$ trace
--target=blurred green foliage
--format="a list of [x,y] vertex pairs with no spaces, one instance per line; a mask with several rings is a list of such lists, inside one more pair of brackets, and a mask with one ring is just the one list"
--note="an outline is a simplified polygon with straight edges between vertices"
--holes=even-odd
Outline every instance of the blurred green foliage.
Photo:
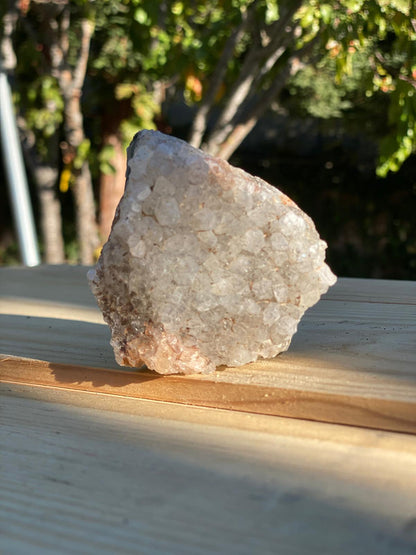
[[[303,91],[303,106],[312,115],[323,117],[341,116],[344,110],[351,107],[350,98],[364,93],[367,100],[380,91],[389,97],[389,107],[384,132],[380,139],[380,157],[376,173],[383,178],[390,171],[396,172],[415,149],[416,115],[416,31],[414,2],[407,0],[348,0],[326,3],[313,0],[304,4],[299,11],[301,26],[310,27],[313,33],[324,23],[326,27],[324,34],[328,55],[318,59],[314,67],[308,67],[298,75],[293,84]],[[309,92],[307,100],[304,94]]]
[[[170,122],[166,120],[167,108],[183,100],[192,107],[197,107],[203,100],[222,51],[231,33],[240,24],[245,13],[254,6],[257,26],[273,24],[294,0],[110,0],[77,0],[70,3],[71,24],[68,30],[68,53],[66,64],[76,65],[80,39],[80,22],[85,15],[93,22],[94,28],[82,101],[88,139],[80,145],[73,163],[75,168],[88,158],[95,175],[113,172],[113,148],[102,139],[106,133],[117,132],[125,146],[140,128],[169,128]],[[379,143],[378,176],[383,177],[398,171],[416,148],[416,18],[414,2],[410,0],[337,0],[333,2],[301,1],[293,19],[300,28],[295,42],[272,69],[255,82],[253,95],[268,87],[276,74],[284,68],[289,56],[306,44],[314,44],[310,60],[288,82],[280,98],[276,99],[278,109],[290,116],[327,120],[327,125],[336,125],[339,119],[352,129],[367,133]],[[57,81],[48,69],[48,40],[42,18],[48,3],[34,1],[28,4],[28,11],[20,14],[14,40],[17,62],[14,84],[14,98],[27,125],[35,135],[39,153],[45,160],[53,148],[57,149],[62,132],[64,106]],[[226,101],[227,94],[237,79],[252,44],[253,36],[246,32],[236,45],[234,55],[229,62],[216,102],[216,110]],[[405,243],[412,233],[400,224],[400,232],[387,226],[385,231]],[[76,249],[70,241],[71,233],[65,231],[73,258]],[[68,170],[61,160],[61,172]]]
[[[161,105],[176,96],[169,92],[182,90],[186,101],[195,105],[202,100],[224,44],[232,31],[241,21],[243,13],[254,6],[257,20],[271,24],[291,2],[274,0],[165,0],[157,3],[152,0],[100,0],[92,3],[79,0],[71,3],[71,21],[67,64],[74,66],[78,52],[79,25],[86,12],[95,26],[88,66],[88,78],[83,101],[86,116],[94,120],[90,133],[95,145],[88,155],[96,158],[95,166],[101,171],[111,171],[107,153],[98,153],[105,112],[112,111],[115,125],[122,130],[123,140],[127,144],[137,128],[155,128],[161,113]],[[319,118],[341,117],[358,100],[362,103],[381,92],[390,100],[383,134],[380,138],[380,159],[377,172],[382,177],[390,171],[396,171],[415,148],[416,78],[416,36],[414,7],[410,0],[339,0],[330,3],[317,0],[301,1],[294,18],[301,29],[294,50],[318,37],[311,63],[301,69],[291,81],[288,90],[292,97],[289,107]],[[22,16],[15,39],[16,50],[18,57],[16,102],[21,105],[29,125],[36,134],[40,153],[47,154],[48,140],[61,125],[63,105],[56,80],[46,72],[47,38],[42,36],[41,5],[33,2],[34,8]],[[251,35],[247,33],[237,44],[235,55],[230,62],[218,100],[219,104],[238,75],[250,46]],[[286,62],[285,57],[256,86],[265,87]],[[161,94],[154,94],[158,86]]]

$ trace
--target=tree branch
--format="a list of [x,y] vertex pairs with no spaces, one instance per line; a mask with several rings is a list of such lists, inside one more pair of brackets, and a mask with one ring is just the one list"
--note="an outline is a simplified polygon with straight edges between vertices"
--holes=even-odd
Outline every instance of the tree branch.
[[70,18],[70,11],[68,5],[63,10],[59,27],[59,41],[60,47],[62,54],[63,59],[66,60],[68,56],[69,50],[69,40]]
[[[293,30],[290,30],[290,37],[286,36],[284,43],[273,52],[267,59],[260,63],[259,56],[254,56],[250,61],[251,68],[246,70],[246,74],[229,98],[225,107],[217,123],[216,129],[212,132],[207,143],[206,148],[208,152],[213,153],[217,145],[223,142],[234,126],[239,113],[241,112],[243,106],[247,105],[249,99],[256,83],[260,81],[264,74],[272,69],[285,52],[293,35]],[[258,54],[263,54],[263,52],[258,52]]]
[[73,89],[81,91],[85,78],[89,55],[91,40],[94,30],[94,26],[93,22],[86,18],[81,21],[81,45],[76,66],[73,72],[72,85]]
[[[292,22],[293,17],[298,10],[301,6],[304,0],[291,0],[286,8],[282,12],[278,20],[270,24],[267,30],[269,35],[276,38],[280,36],[284,32],[286,27]],[[271,45],[271,49],[275,49],[275,46]]]
[[277,63],[286,51],[291,42],[295,38],[299,38],[302,32],[301,26],[294,26],[287,30],[283,38],[276,42],[275,46],[268,52],[268,56],[261,67],[253,83],[254,88],[261,80],[261,79],[275,67]]
[[39,0],[36,0],[35,4],[40,4],[39,8],[42,19],[44,31],[43,34],[44,40],[48,49],[49,58],[48,60],[51,74],[58,82],[62,91],[67,85],[63,78],[64,71],[66,68],[66,59],[62,42],[62,35],[59,23],[60,17],[62,18],[64,13],[68,10],[68,6],[64,3],[58,2],[52,2],[45,7]]
[[240,106],[246,98],[250,91],[258,69],[257,59],[259,54],[259,49],[253,47],[248,54],[242,68],[240,75],[238,79],[232,88],[227,98],[224,106],[218,117],[216,124],[205,145],[207,152],[211,153],[216,144],[220,143],[226,137],[230,123],[236,114]]
[[[209,113],[215,101],[217,95],[222,83],[230,61],[234,54],[235,47],[241,39],[253,16],[253,9],[242,12],[242,20],[240,24],[227,40],[219,60],[210,78],[210,83],[206,93],[195,116],[189,138],[189,142],[192,146],[199,147],[201,143],[203,135],[206,129],[207,119]],[[250,7],[252,8],[253,4]]]
[[9,1],[8,9],[3,18],[3,34],[0,46],[0,63],[3,69],[9,74],[13,72],[16,66],[16,57],[13,45],[13,40],[12,38],[15,30],[18,17],[18,13],[17,2]]
[[272,68],[286,51],[288,46],[296,35],[298,27],[294,25],[287,27],[301,4],[303,0],[295,0],[287,9],[277,21],[270,25],[268,30],[274,33],[274,38],[264,47],[254,43],[247,54],[238,79],[231,90],[224,107],[219,116],[214,129],[208,139],[205,148],[209,153],[214,153],[218,145],[225,141],[227,136],[232,130],[242,105],[246,103],[255,83],[259,81],[264,74]]
[[228,159],[254,127],[259,119],[266,111],[270,105],[283,89],[288,79],[299,71],[304,66],[304,61],[309,55],[320,38],[320,32],[311,41],[291,55],[286,65],[277,75],[271,86],[259,97],[257,101],[238,124],[234,125],[223,142],[216,150],[215,155],[223,158]]

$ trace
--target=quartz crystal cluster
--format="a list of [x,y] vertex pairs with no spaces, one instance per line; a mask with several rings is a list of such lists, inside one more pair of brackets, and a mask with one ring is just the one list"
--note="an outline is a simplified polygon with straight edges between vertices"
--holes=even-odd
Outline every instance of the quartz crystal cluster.
[[89,271],[90,285],[112,333],[112,344],[117,362],[122,366],[139,367],[144,365],[162,374],[181,373],[210,373],[219,365],[237,366],[262,358],[273,357],[287,349],[305,310],[316,303],[336,279],[324,261],[326,244],[320,239],[313,223],[288,197],[264,181],[190,146],[183,141],[154,131],[142,131],[136,135],[128,151],[128,163],[125,193],[118,206],[109,239],[94,270]]

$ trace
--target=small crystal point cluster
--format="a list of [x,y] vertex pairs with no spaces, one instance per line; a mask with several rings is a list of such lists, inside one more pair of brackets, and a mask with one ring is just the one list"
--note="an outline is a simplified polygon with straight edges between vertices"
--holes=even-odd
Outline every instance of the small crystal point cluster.
[[136,135],[129,148],[126,188],[116,212],[111,233],[94,270],[89,271],[90,285],[112,334],[112,344],[117,362],[122,366],[139,367],[143,365],[162,374],[183,373],[210,373],[219,365],[237,366],[262,358],[273,357],[287,349],[304,312],[337,280],[324,261],[326,243],[320,239],[313,223],[288,197],[264,181],[190,146],[183,141],[154,131],[142,131]]

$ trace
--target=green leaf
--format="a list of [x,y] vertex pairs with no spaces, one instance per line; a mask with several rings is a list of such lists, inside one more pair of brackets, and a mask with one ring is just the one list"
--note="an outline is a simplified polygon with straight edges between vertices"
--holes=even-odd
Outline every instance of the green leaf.
[[172,13],[177,16],[182,14],[184,10],[184,6],[183,2],[177,1],[179,2],[174,2],[171,8]]
[[81,169],[89,154],[91,145],[90,140],[86,138],[82,141],[77,150],[76,156],[75,157],[73,161],[73,167],[78,170]]
[[147,13],[143,8],[139,7],[138,9],[137,7],[134,13],[134,17],[135,21],[142,25],[148,25],[150,20]]
[[326,24],[330,24],[332,20],[333,16],[333,11],[331,5],[327,4],[322,4],[320,7],[321,16],[324,23]]
[[355,13],[359,12],[362,8],[364,3],[363,0],[344,0],[344,2],[343,3],[350,13]]
[[277,0],[266,0],[266,7],[265,20],[267,24],[269,24],[275,21],[279,18],[279,11],[278,2],[275,1]]

